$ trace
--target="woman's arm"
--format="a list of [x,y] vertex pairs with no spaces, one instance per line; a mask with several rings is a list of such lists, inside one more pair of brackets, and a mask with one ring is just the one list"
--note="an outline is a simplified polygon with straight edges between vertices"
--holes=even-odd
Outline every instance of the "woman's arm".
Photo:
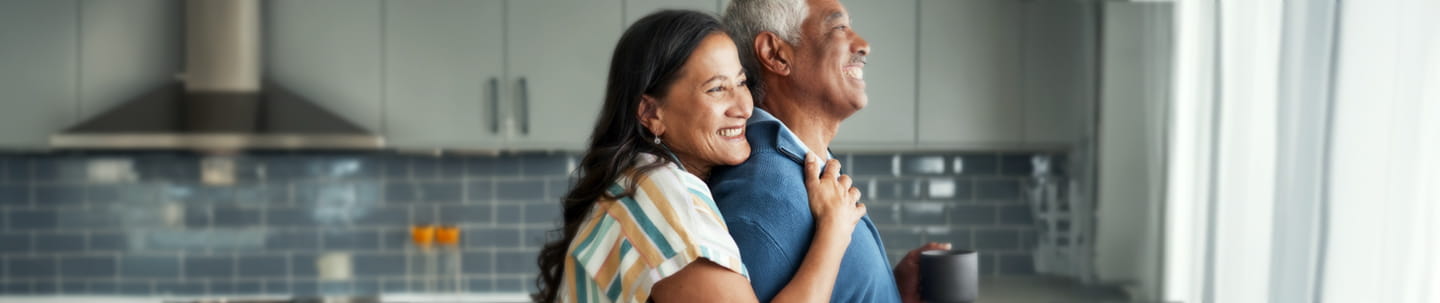
[[[812,153],[806,157],[805,169],[806,185],[816,228],[811,245],[804,260],[791,280],[774,298],[772,302],[828,302],[837,276],[840,264],[854,228],[866,211],[863,203],[856,203],[861,195],[858,189],[853,188],[851,178],[839,174],[839,160],[830,160],[821,173],[820,161]],[[687,266],[675,274],[660,281],[652,289],[651,300],[658,302],[754,302],[758,300],[748,280],[738,273],[714,263],[702,259]]]

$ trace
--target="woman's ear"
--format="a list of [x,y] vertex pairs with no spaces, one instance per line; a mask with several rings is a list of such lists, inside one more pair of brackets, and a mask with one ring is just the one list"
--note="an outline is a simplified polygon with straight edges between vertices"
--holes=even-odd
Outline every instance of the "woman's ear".
[[776,74],[787,76],[790,74],[791,70],[789,63],[793,55],[793,50],[789,44],[782,39],[775,33],[766,31],[759,34],[754,41],[755,52],[758,61],[762,68]]
[[663,115],[659,109],[658,100],[649,95],[642,95],[640,103],[637,109],[637,115],[642,125],[653,134],[657,136],[663,135],[665,128],[662,122]]

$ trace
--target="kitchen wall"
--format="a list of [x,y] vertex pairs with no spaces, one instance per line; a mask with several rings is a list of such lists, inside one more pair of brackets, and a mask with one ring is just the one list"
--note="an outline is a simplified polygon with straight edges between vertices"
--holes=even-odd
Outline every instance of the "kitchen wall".
[[[202,155],[179,152],[0,154],[0,295],[43,294],[208,295],[249,294],[359,294],[448,291],[454,288],[427,286],[425,253],[408,243],[408,227],[413,224],[455,224],[464,231],[460,247],[450,251],[460,257],[458,266],[438,262],[434,268],[441,272],[457,269],[465,292],[512,292],[529,290],[536,271],[534,256],[546,233],[557,221],[559,197],[565,193],[576,158],[573,154],[533,153],[494,155],[417,155],[389,152],[359,153],[252,153],[235,156],[235,184],[227,186],[202,185]],[[1030,153],[983,153],[840,154],[866,197],[871,217],[880,229],[893,262],[924,241],[945,241],[980,250],[984,275],[1030,275],[1034,270],[1031,251],[1037,236],[1030,210],[1021,198],[1022,182],[1030,174]],[[340,268],[318,269],[322,259]]]

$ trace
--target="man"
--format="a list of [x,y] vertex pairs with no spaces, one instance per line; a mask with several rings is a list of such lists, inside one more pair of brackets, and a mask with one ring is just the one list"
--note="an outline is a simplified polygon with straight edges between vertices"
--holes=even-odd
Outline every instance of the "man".
[[[717,167],[712,173],[710,183],[717,205],[741,251],[742,259],[751,274],[751,283],[761,302],[770,301],[788,282],[801,264],[811,242],[814,224],[808,204],[803,172],[804,156],[812,150],[818,155],[828,155],[829,145],[842,121],[864,107],[867,101],[863,71],[869,44],[850,28],[850,17],[838,0],[732,0],[722,18],[730,30],[748,74],[757,106],[747,124],[746,134],[752,149],[751,157],[743,164],[732,167]],[[918,253],[923,250],[949,248],[948,244],[931,243],[909,253],[892,272],[877,229],[867,215],[856,227],[842,261],[830,300],[838,302],[902,302],[918,302]]]

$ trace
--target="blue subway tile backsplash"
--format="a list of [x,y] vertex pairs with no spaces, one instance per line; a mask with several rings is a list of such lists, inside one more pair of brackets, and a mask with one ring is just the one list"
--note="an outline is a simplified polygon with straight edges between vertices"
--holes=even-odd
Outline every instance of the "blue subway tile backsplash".
[[[461,289],[471,292],[531,292],[536,274],[535,254],[560,221],[559,201],[571,186],[578,155],[566,153],[528,153],[489,155],[428,155],[391,152],[256,152],[234,156],[234,183],[207,185],[201,175],[205,155],[182,152],[61,152],[46,154],[0,154],[0,295],[58,294],[199,296],[410,293]],[[983,275],[1033,275],[1037,219],[1022,197],[1022,183],[1030,174],[1030,153],[835,153],[862,192],[892,262],[925,242],[943,242],[981,251]],[[454,225],[463,231],[459,248],[421,250],[411,243],[410,226],[422,224]],[[351,278],[321,277],[320,263],[339,254],[349,263]],[[443,256],[438,267],[427,266],[426,256]],[[433,278],[441,273],[460,277],[458,281]]]

